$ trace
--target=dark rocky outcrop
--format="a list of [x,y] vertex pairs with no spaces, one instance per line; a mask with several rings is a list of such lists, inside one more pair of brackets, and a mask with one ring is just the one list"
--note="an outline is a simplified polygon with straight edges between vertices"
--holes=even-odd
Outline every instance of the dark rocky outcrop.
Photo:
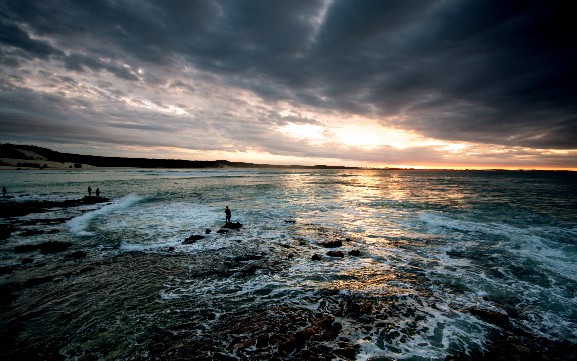
[[327,254],[327,256],[332,257],[342,258],[344,257],[344,253],[341,251],[328,251]]
[[183,244],[192,244],[196,243],[196,241],[200,240],[205,238],[205,236],[199,235],[191,235],[183,241]]
[[8,225],[0,225],[0,240],[5,240],[9,238],[11,234],[14,230],[14,228]]
[[322,256],[318,254],[315,254],[310,258],[314,261],[322,261],[323,257]]
[[332,241],[328,241],[320,243],[321,246],[327,248],[337,248],[342,246],[342,241],[340,240],[334,240]]
[[358,256],[356,257],[360,256],[360,250],[358,249],[353,249],[348,252],[350,254],[348,255],[354,256]]
[[14,247],[14,253],[27,253],[32,252],[38,250],[44,254],[50,254],[62,252],[74,245],[68,242],[53,241],[46,242],[34,245],[22,245]]
[[85,196],[84,198],[78,199],[58,201],[51,201],[47,200],[37,201],[11,202],[4,202],[0,203],[0,217],[6,218],[7,217],[17,217],[27,215],[33,213],[41,213],[53,208],[63,208],[74,207],[84,205],[90,205],[102,203],[111,201],[110,199],[105,197]]
[[69,248],[70,247],[74,244],[67,242],[53,241],[49,241],[39,244],[39,249],[41,253],[46,254],[50,254],[62,252]]
[[232,222],[228,222],[230,223],[226,223],[223,227],[224,228],[237,230],[243,227],[243,224],[242,224],[238,222],[234,223]]
[[66,255],[65,258],[67,260],[76,260],[84,258],[87,256],[87,253],[83,251],[76,251]]

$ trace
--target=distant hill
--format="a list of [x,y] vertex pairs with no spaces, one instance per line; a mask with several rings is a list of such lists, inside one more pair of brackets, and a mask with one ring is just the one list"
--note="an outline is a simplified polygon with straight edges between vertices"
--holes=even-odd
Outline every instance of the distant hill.
[[[310,169],[346,169],[352,167],[319,165],[313,166],[289,165],[290,166],[236,162],[230,162],[226,160],[206,161],[199,161],[168,159],[133,158],[119,157],[109,157],[63,153],[40,147],[31,145],[0,144],[0,161],[0,165],[13,165],[26,167],[47,168],[52,168],[51,164],[57,163],[64,164],[70,164],[70,167],[80,168],[84,165],[96,167],[124,167],[147,168],[220,168],[224,167],[247,168],[287,168]],[[14,160],[20,161],[15,164]],[[5,160],[12,160],[10,163]],[[1,162],[2,158],[5,162]]]

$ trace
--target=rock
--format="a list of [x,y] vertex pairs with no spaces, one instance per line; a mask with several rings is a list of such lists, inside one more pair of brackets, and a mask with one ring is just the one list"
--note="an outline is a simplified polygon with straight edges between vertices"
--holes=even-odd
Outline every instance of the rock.
[[229,231],[225,229],[222,228],[218,230],[217,233],[222,234],[228,233]]
[[481,309],[472,307],[467,309],[471,314],[487,322],[498,326],[505,327],[509,324],[509,316],[505,313],[496,312],[494,311]]
[[15,267],[9,266],[4,266],[0,267],[0,274],[11,274],[13,272],[14,268]]
[[223,227],[223,228],[234,229],[239,229],[243,227],[243,225],[242,224],[238,222],[234,223],[230,222],[231,223],[226,223]]
[[23,258],[21,262],[23,265],[28,264],[33,262],[35,261],[31,258]]
[[52,276],[43,276],[45,277],[31,278],[29,279],[24,282],[24,287],[30,287],[34,286],[53,281],[54,277]]
[[169,247],[168,246],[168,251],[171,252],[173,252],[175,249],[175,247],[171,247],[173,246]]
[[75,260],[85,258],[87,255],[87,253],[83,251],[76,251],[72,253],[65,256],[65,259],[68,260]]
[[83,205],[91,205],[110,201],[110,198],[100,197],[85,197],[81,199],[58,201],[48,201],[50,200],[15,202],[2,202],[0,205],[0,217],[14,217],[23,216],[32,213],[42,213],[54,208],[62,208],[75,207]]
[[60,252],[64,251],[73,245],[73,244],[68,242],[54,241],[49,241],[39,244],[38,247],[39,249],[42,254],[51,254]]
[[327,254],[327,256],[334,257],[342,258],[344,257],[344,253],[341,251],[328,251]]
[[334,248],[341,247],[342,245],[342,241],[340,240],[335,240],[331,241],[323,242],[320,244],[322,247],[329,248]]
[[297,222],[294,220],[286,220],[283,222],[293,224]]
[[26,230],[19,233],[18,235],[23,237],[27,237],[36,235],[40,235],[45,233],[45,231],[41,230],[33,229],[31,230]]
[[233,356],[217,352],[217,353],[214,354],[213,359],[213,360],[218,361],[238,361],[238,358]]
[[318,254],[314,254],[311,259],[314,261],[322,261],[322,259],[323,259],[321,255]]
[[234,261],[237,262],[244,262],[256,260],[261,260],[265,257],[261,255],[245,255],[243,256],[239,256],[234,258]]
[[211,233],[211,229],[206,228],[208,229],[205,230],[205,234],[210,234]]
[[349,255],[354,256],[360,256],[360,250],[356,249],[352,249],[354,250],[349,251]]
[[199,235],[193,235],[191,236],[190,236],[183,241],[183,244],[193,244],[197,241],[205,238],[205,236]]
[[11,226],[5,225],[0,225],[0,240],[4,240],[8,239],[11,234],[14,230]]
[[39,246],[37,245],[22,245],[18,246],[15,246],[14,248],[14,252],[17,253],[27,253],[35,251],[39,249]]

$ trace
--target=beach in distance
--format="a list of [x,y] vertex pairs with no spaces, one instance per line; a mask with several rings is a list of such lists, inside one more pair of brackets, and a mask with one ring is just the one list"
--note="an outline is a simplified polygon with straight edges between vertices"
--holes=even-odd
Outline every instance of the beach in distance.
[[[577,214],[577,172],[433,171],[342,169],[204,168],[200,169],[94,168],[83,166],[81,170],[44,168],[21,170],[6,166],[0,173],[0,182],[7,192],[0,200],[0,358],[14,360],[388,360],[576,360],[577,350]],[[224,209],[228,206],[231,212],[229,224]]]

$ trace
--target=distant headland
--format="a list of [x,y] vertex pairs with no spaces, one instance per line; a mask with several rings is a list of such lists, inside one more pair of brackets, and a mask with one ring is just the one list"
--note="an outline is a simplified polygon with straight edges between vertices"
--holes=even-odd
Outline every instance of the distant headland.
[[292,169],[360,169],[357,167],[318,165],[311,166],[299,165],[282,165],[260,164],[241,162],[233,162],[225,160],[206,161],[192,160],[164,159],[113,157],[74,154],[57,152],[50,149],[29,145],[0,144],[0,166],[5,167],[47,169],[64,169],[71,168],[76,169],[98,167],[121,167],[144,168],[168,168],[177,169],[200,168],[269,168]]

